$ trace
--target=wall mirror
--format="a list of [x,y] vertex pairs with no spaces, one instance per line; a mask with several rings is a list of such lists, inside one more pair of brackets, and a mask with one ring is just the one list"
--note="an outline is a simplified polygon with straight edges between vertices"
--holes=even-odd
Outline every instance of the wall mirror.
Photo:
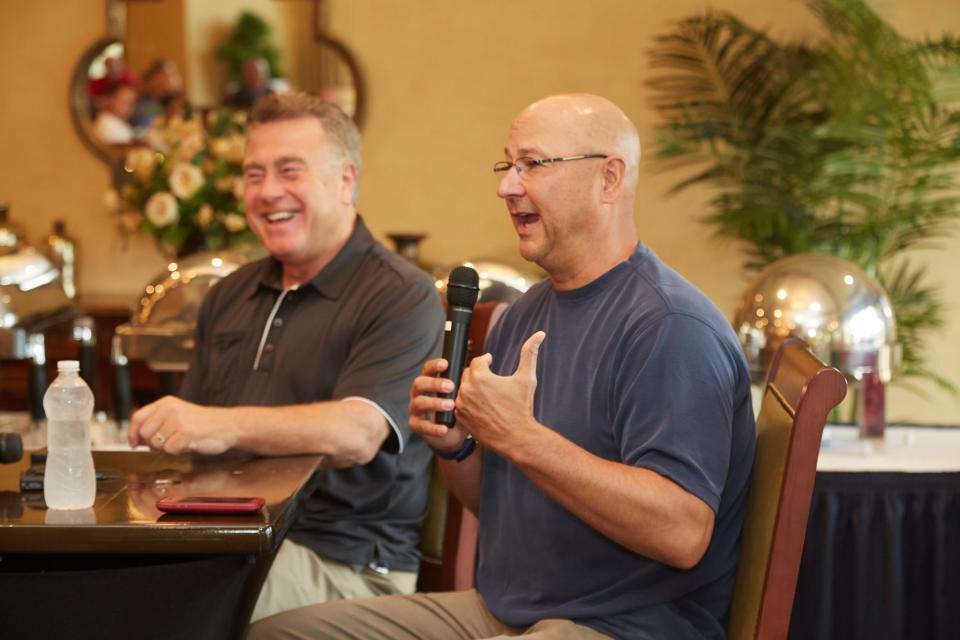
[[[245,108],[266,91],[305,90],[337,104],[362,127],[366,106],[363,73],[349,48],[328,33],[329,18],[324,0],[223,0],[214,3],[207,0],[106,0],[107,36],[91,44],[76,63],[71,80],[69,106],[75,128],[85,146],[100,159],[111,164],[132,145],[145,144],[153,115],[181,113],[186,109],[203,112],[220,107]],[[239,64],[231,64],[216,53],[235,35],[240,17],[246,11],[252,13],[267,32],[277,55],[269,61],[253,55]]]

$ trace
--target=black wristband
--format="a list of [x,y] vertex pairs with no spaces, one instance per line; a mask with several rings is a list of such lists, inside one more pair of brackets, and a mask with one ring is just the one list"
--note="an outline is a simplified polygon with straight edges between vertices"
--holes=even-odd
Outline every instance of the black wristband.
[[470,456],[474,451],[476,447],[476,441],[472,435],[468,435],[458,448],[451,451],[445,451],[436,449],[432,449],[435,455],[440,458],[453,461],[460,462]]

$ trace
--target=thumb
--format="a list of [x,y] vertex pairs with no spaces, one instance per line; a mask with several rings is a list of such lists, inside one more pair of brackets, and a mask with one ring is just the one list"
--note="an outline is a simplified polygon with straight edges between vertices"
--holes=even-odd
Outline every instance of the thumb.
[[515,375],[529,378],[535,381],[536,377],[537,362],[539,349],[546,335],[544,331],[538,331],[528,338],[521,349],[519,361]]
[[469,370],[476,372],[489,372],[492,364],[492,354],[488,353],[485,353],[472,359],[469,366]]

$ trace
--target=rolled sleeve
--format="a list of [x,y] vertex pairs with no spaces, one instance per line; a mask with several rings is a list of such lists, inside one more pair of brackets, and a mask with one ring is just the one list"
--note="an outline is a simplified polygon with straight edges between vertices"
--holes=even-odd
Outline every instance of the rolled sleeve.
[[621,374],[617,396],[622,399],[616,406],[615,433],[624,463],[649,469],[667,477],[706,503],[716,512],[719,506],[730,461],[736,378],[735,367],[718,337],[709,326],[690,316],[670,315],[656,327],[637,337],[638,342],[648,342],[649,357]]
[[359,325],[364,327],[351,349],[346,364],[338,378],[332,397],[339,400],[358,399],[368,402],[383,413],[391,427],[393,435],[384,443],[384,450],[390,453],[401,453],[410,437],[407,408],[411,383],[427,360],[438,356],[442,347],[443,325],[443,314],[438,295],[428,281],[418,280],[394,291],[393,295],[379,297],[377,303],[367,309],[369,321]]

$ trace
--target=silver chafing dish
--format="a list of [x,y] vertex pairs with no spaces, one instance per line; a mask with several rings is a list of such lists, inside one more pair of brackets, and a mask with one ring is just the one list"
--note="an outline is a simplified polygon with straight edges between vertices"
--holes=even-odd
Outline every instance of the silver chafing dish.
[[80,344],[79,354],[82,376],[95,389],[96,338],[92,319],[82,313],[62,287],[60,271],[45,257],[33,249],[5,242],[0,248],[0,358],[10,360],[31,360],[31,372],[28,385],[30,410],[34,419],[43,419],[42,394],[47,384],[45,335],[56,332],[66,333]]
[[[838,257],[820,254],[799,254],[775,262],[764,268],[743,294],[733,322],[749,364],[754,383],[762,383],[773,356],[783,340],[791,336],[802,338],[820,359],[844,372],[852,384],[860,384],[858,417],[863,434],[882,428],[882,415],[880,427],[874,425],[876,408],[868,418],[865,402],[879,402],[882,414],[882,385],[876,400],[866,398],[870,394],[875,394],[876,382],[888,382],[899,362],[900,351],[896,342],[896,324],[888,296],[876,281],[857,266]],[[872,422],[868,430],[865,420]]]
[[755,382],[762,383],[772,356],[785,338],[795,336],[804,339],[821,360],[843,371],[856,383],[867,373],[876,372],[883,381],[889,381],[898,359],[894,315],[887,295],[877,282],[855,265],[838,257],[819,254],[801,254],[780,260],[767,266],[742,296],[734,321]]
[[[497,301],[510,303],[517,299],[534,284],[544,278],[543,273],[539,274],[531,269],[522,269],[511,266],[498,261],[486,259],[476,259],[460,262],[457,266],[466,266],[475,269],[478,273],[480,290],[478,302],[490,302]],[[442,297],[446,299],[446,275],[435,279],[435,284]]]
[[262,246],[250,244],[214,252],[200,252],[169,263],[142,291],[132,312],[130,322],[117,327],[112,344],[112,359],[115,370],[115,413],[118,421],[128,419],[131,407],[128,364],[130,360],[144,361],[150,369],[159,373],[164,393],[174,393],[173,375],[187,370],[194,345],[194,333],[201,304],[211,287],[246,262],[265,256],[266,252]]
[[114,339],[115,357],[145,361],[153,369],[159,371],[186,371],[193,346],[193,335],[201,303],[212,286],[247,261],[266,255],[260,245],[250,245],[214,252],[200,252],[172,262],[148,284],[138,298],[129,323],[118,327]]

